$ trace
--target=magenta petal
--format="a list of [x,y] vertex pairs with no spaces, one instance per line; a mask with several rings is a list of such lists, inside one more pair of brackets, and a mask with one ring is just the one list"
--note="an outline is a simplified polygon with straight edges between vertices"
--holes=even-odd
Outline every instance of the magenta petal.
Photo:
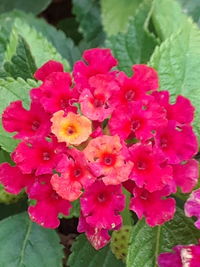
[[200,189],[193,191],[188,199],[185,204],[185,212],[186,216],[190,217],[194,216],[197,217],[197,222],[196,220],[195,225],[199,230],[200,228]]
[[35,72],[34,77],[38,80],[44,81],[52,72],[62,72],[64,71],[63,66],[62,64],[56,61],[52,60],[51,60],[47,62],[43,65]]

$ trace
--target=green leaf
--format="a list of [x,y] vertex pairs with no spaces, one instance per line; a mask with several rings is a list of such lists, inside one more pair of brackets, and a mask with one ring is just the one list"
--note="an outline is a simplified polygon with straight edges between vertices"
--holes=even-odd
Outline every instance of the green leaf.
[[61,267],[63,254],[62,247],[59,242],[59,239],[55,231],[43,228],[34,223],[30,221],[26,213],[22,213],[17,215],[9,217],[5,219],[0,222],[0,240],[1,244],[0,257],[0,266],[21,267],[36,267],[40,266],[45,267]]
[[113,255],[109,246],[107,246],[97,252],[90,244],[87,240],[84,234],[80,234],[74,243],[72,247],[72,254],[70,254],[67,264],[71,267],[112,267],[124,267],[125,265],[120,261],[116,259],[114,255]]
[[193,20],[200,26],[200,1],[198,0],[178,0],[182,6],[183,7],[183,11],[187,13],[188,15],[192,16]]
[[168,222],[161,226],[154,227],[150,227],[146,224],[144,220],[139,221],[134,227],[131,235],[131,239],[127,257],[127,267],[157,267],[157,257],[161,252],[165,252],[170,251],[175,245],[182,244],[184,245],[193,243],[197,243],[198,239],[200,236],[200,231],[195,228],[191,219],[185,217],[181,209],[177,208],[177,211],[174,219]]
[[6,162],[12,163],[12,161],[9,153],[0,148],[0,164]]
[[153,11],[152,18],[154,26],[156,30],[157,34],[161,40],[165,40],[166,38],[170,37],[171,34],[178,31],[182,25],[183,24],[187,21],[187,17],[183,12],[179,3],[174,0],[154,0],[153,5]]
[[102,20],[105,32],[106,32],[108,36],[113,35],[115,35],[120,32],[126,32],[128,25],[129,19],[134,15],[136,10],[138,6],[141,2],[140,0],[122,0],[118,1],[114,0],[101,0],[102,16]]
[[67,61],[63,59],[56,49],[41,33],[36,31],[33,27],[31,27],[26,23],[20,19],[16,18],[14,25],[14,30],[23,37],[28,44],[30,48],[30,50],[35,60],[37,67],[39,67],[46,62],[51,59],[52,60],[56,60],[62,62],[65,66],[66,70],[69,70],[69,65]]
[[[8,75],[6,76],[10,76],[14,78],[20,77],[24,79],[32,78],[35,71],[36,71],[36,67],[34,59],[30,51],[29,47],[24,39],[24,38],[19,35],[14,31],[13,32],[10,39],[10,43],[9,43],[7,48],[7,52],[5,55],[5,59],[7,60],[4,64],[4,68]],[[14,43],[17,42],[17,44]]]
[[124,71],[131,75],[132,74],[131,67],[134,64],[143,63],[147,63],[157,43],[157,41],[153,35],[146,30],[146,22],[148,18],[151,6],[151,2],[149,0],[145,0],[139,7],[134,17],[130,22],[128,29],[126,33],[120,33],[115,36],[111,36],[107,41],[107,46],[112,49],[115,56],[119,62],[119,69]]
[[[33,80],[27,80],[26,83],[23,79],[19,78],[15,80],[15,79],[11,78],[7,78],[5,79],[0,79],[0,113],[2,114],[3,110],[10,104],[10,102],[18,100],[22,100],[25,108],[29,108],[29,90],[34,87],[37,87],[38,84]],[[11,138],[12,134],[7,133],[2,127],[1,123],[0,126],[0,145],[4,150],[11,153],[18,143],[18,141]]]
[[48,5],[50,4],[51,0],[37,0],[31,1],[33,0],[19,0],[15,1],[11,0],[1,0],[0,5],[0,13],[2,13],[15,9],[20,9],[25,11],[26,12],[31,12],[35,14],[39,14],[40,13],[47,8]]
[[77,219],[80,215],[80,204],[79,200],[75,200],[77,201],[74,201],[70,204],[72,204],[72,207],[70,211],[70,214],[67,216],[66,217],[62,215],[62,217],[65,217],[66,219],[70,219],[74,217],[77,217]]
[[82,33],[86,41],[90,47],[95,47],[101,45],[104,41],[104,35],[101,23],[100,10],[99,4],[97,0],[73,0],[73,13],[75,14],[76,18],[79,23],[79,29],[80,33]]
[[161,46],[157,48],[152,56],[150,61],[150,65],[154,67],[158,72],[160,80],[160,88],[165,90],[169,90],[172,96],[174,97],[180,94],[184,96],[189,98],[192,102],[196,109],[196,112],[194,124],[195,129],[200,139],[200,88],[199,84],[200,70],[200,32],[196,25],[194,25],[190,19],[182,25],[182,29],[179,33],[175,34],[161,44]]

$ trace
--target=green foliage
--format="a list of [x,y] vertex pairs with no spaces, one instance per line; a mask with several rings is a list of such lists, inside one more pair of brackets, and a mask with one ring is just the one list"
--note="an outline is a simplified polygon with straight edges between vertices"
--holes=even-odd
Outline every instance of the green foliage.
[[84,37],[88,47],[87,48],[91,47],[95,47],[99,45],[102,45],[104,41],[104,34],[102,28],[101,22],[100,9],[99,4],[97,0],[73,0],[73,12],[76,16],[76,18],[79,23],[79,29],[80,33],[82,33]]
[[8,0],[1,0],[0,3],[0,13],[6,12],[15,9],[20,9],[25,11],[26,12],[31,12],[35,14],[39,14],[40,13],[50,4],[51,0],[33,0],[35,1],[29,0]]
[[179,244],[188,244],[197,243],[197,241],[200,236],[200,232],[195,228],[191,219],[185,217],[182,210],[178,208],[174,219],[168,222],[163,225],[152,228],[147,225],[144,220],[139,221],[133,229],[131,236],[130,244],[128,252],[127,261],[127,267],[157,267],[157,257],[159,253],[164,252],[171,251],[172,247]]
[[[80,204],[79,200],[77,200],[71,203],[72,205],[72,207],[70,211],[70,215],[66,216],[66,217],[64,216],[66,219],[70,219],[74,217],[77,217],[78,218],[80,214]],[[61,216],[63,217],[63,215]]]
[[112,0],[101,0],[102,16],[102,20],[105,32],[106,32],[108,36],[113,35],[115,35],[120,32],[126,32],[128,25],[129,19],[134,15],[136,10],[138,6],[141,2],[140,0],[122,0],[118,1]]
[[132,74],[131,67],[134,64],[143,63],[147,63],[157,43],[157,41],[153,35],[146,30],[146,25],[145,23],[147,20],[151,6],[151,2],[149,0],[145,0],[139,7],[135,15],[132,20],[131,20],[126,33],[120,33],[115,36],[111,36],[107,41],[107,46],[112,49],[115,56],[119,62],[119,69],[124,71],[128,74]]
[[117,260],[113,254],[112,253],[109,246],[107,246],[102,249],[98,251],[95,250],[86,239],[85,235],[81,234],[83,235],[78,236],[77,240],[74,243],[72,247],[72,253],[69,257],[68,262],[67,264],[71,267],[89,267],[87,266],[94,267],[112,267],[110,266],[117,267],[124,267],[124,265],[121,261]]
[[188,19],[182,26],[182,30],[172,36],[161,44],[161,46],[157,48],[152,56],[150,61],[150,65],[154,67],[158,72],[160,80],[160,88],[165,90],[169,90],[173,97],[174,97],[180,94],[185,96],[189,98],[192,102],[196,109],[196,113],[194,125],[195,129],[200,139],[200,88],[199,84],[200,70],[200,32],[196,25],[195,25]]
[[59,242],[59,238],[55,232],[51,230],[43,228],[34,223],[30,221],[26,213],[22,213],[17,215],[9,217],[5,219],[0,222],[0,240],[1,244],[0,257],[0,266],[36,267],[40,266],[45,267],[62,267],[62,262],[63,254],[62,247]]
[[183,11],[187,13],[188,15],[192,16],[193,20],[200,26],[200,1],[198,0],[178,0],[182,6]]
[[[13,32],[10,38],[10,42],[7,47],[7,58],[9,61],[4,62],[4,68],[8,76],[10,76],[14,78],[20,77],[24,79],[32,78],[35,71],[36,71],[36,67],[35,62],[28,45],[27,44],[23,37],[22,37],[14,32]],[[16,39],[17,43],[15,49],[15,43],[14,39]],[[14,43],[14,48],[13,46]],[[5,57],[6,59],[6,54]]]
[[[10,102],[18,100],[22,100],[25,108],[29,108],[29,96],[28,94],[30,89],[34,87],[37,87],[37,83],[35,81],[31,80],[27,80],[26,82],[21,78],[16,79],[16,80],[12,78],[8,78],[6,79],[0,79],[0,113],[2,113],[5,108],[10,104]],[[6,132],[5,131],[2,127],[2,125],[0,125],[0,145],[4,150],[11,153],[16,146],[18,142],[18,141],[11,138],[12,135]]]

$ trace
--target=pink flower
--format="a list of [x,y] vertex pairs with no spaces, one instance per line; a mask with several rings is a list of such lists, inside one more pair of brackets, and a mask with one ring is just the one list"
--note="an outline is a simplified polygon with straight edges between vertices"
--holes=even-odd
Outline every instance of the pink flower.
[[140,64],[142,65],[135,65],[132,67],[133,71],[134,72],[132,77],[128,77],[122,72],[121,71],[117,77],[120,86],[120,90],[113,96],[113,102],[114,102],[116,106],[128,105],[134,101],[136,101],[144,99],[146,95],[146,92],[151,91],[157,90],[159,86],[158,81],[158,76],[156,72],[153,68]]
[[109,236],[108,231],[108,230],[100,228],[90,226],[86,221],[85,217],[81,214],[79,218],[78,231],[79,233],[85,232],[86,236],[88,240],[95,249],[98,250],[105,246],[109,243],[111,237]]
[[31,206],[28,208],[28,212],[31,219],[33,221],[37,223],[46,228],[56,228],[59,226],[60,222],[58,218],[59,214],[62,214],[66,216],[69,215],[69,211],[71,207],[69,201],[63,199],[57,195],[57,194],[52,188],[49,182],[51,176],[43,176],[39,181],[35,182],[28,192],[28,195],[30,199],[37,200],[37,202],[35,206]]
[[165,164],[165,159],[162,155],[158,149],[154,148],[150,145],[144,145],[140,143],[133,145],[129,148],[130,154],[130,159],[133,163],[133,166],[130,178],[135,181],[135,182],[138,187],[142,187],[146,188],[149,192],[153,192],[161,189],[167,185],[173,185],[174,183],[172,175],[172,167]]
[[111,119],[109,121],[109,128],[112,135],[117,134],[124,140],[130,137],[135,137],[143,141],[154,136],[156,131],[160,128],[165,126],[167,123],[165,110],[158,104],[150,96],[142,101],[132,102],[134,103],[129,104],[129,109],[125,106],[115,110],[112,115]]
[[197,138],[195,135],[191,126],[185,125],[180,126],[174,121],[169,121],[167,127],[165,128],[159,129],[159,130],[155,138],[155,140],[156,146],[160,148],[170,164],[177,164],[181,162],[182,161],[191,159],[198,151],[198,145]]
[[108,136],[104,135],[98,137],[91,140],[87,146],[84,151],[86,158],[91,164],[90,165],[92,169],[97,176],[103,176],[102,178],[103,182],[107,185],[111,184],[116,185],[127,180],[131,171],[132,166],[131,162],[126,160],[127,156],[127,153],[123,147],[118,136]]
[[119,88],[115,80],[114,80],[112,75],[104,75],[100,74],[90,78],[89,81],[90,89],[87,88],[83,90],[80,96],[79,101],[81,106],[81,110],[83,114],[92,120],[102,121],[107,118],[111,114],[114,109],[114,105],[109,102],[111,101],[109,101],[112,96]]
[[85,159],[83,152],[79,151],[75,149],[73,149],[69,151],[69,156],[64,157],[59,163],[57,167],[57,170],[62,173],[61,174],[60,176],[56,174],[53,175],[51,179],[51,183],[53,188],[57,193],[60,196],[64,199],[71,201],[73,201],[79,198],[79,197],[82,193],[82,188],[86,188],[94,182],[96,178],[91,172],[91,171]]
[[71,77],[69,73],[61,72],[55,72],[50,74],[39,88],[33,89],[31,91],[31,96],[32,100],[37,101],[41,102],[40,103],[47,112],[53,113],[60,110],[64,110],[67,114],[68,111],[76,111],[76,107],[72,106],[73,103],[78,101],[79,94],[78,94],[77,90],[70,87],[71,85]]
[[14,152],[13,151],[12,158],[13,160],[24,174],[31,174],[34,170],[36,175],[40,175],[45,174],[52,173],[52,170],[55,169],[58,163],[62,158],[64,153],[60,153],[58,144],[57,143],[52,141],[50,142],[46,141],[45,139],[41,139],[37,138],[38,139],[32,139],[27,142],[21,142],[17,147]]
[[73,73],[74,78],[76,83],[80,88],[81,92],[84,89],[89,87],[88,81],[90,77],[94,76],[98,74],[107,74],[113,67],[117,65],[117,60],[112,56],[111,51],[110,49],[94,48],[95,49],[90,49],[85,51],[83,54],[83,58],[85,62],[81,61],[77,61],[74,66]]
[[160,225],[172,219],[174,215],[175,211],[175,200],[172,198],[164,198],[167,196],[171,193],[169,189],[169,188],[166,187],[159,191],[156,191],[151,193],[145,189],[140,189],[142,188],[135,187],[133,193],[134,197],[131,200],[130,205],[130,209],[136,213],[139,219],[140,219],[144,216],[146,219],[147,224],[153,227],[157,225]]
[[49,61],[44,64],[36,71],[34,75],[35,79],[43,81],[45,81],[46,77],[47,79],[49,75],[54,72],[62,72],[64,71],[63,66],[62,64],[56,61],[51,60]]
[[161,253],[158,258],[158,263],[159,267],[184,267],[182,266],[189,267],[199,267],[200,259],[200,244],[196,245],[190,244],[192,245],[179,245],[174,247],[172,252]]
[[35,174],[23,174],[20,169],[16,166],[11,166],[7,163],[2,163],[0,166],[0,183],[3,184],[4,187],[7,192],[13,194],[19,194],[22,189],[31,187],[34,182],[36,179],[37,178],[33,175]]
[[174,104],[170,104],[170,95],[168,91],[163,91],[159,92],[154,92],[153,95],[156,99],[160,105],[161,105],[166,109],[167,113],[167,119],[169,120],[173,120],[181,124],[189,124],[193,121],[194,117],[194,112],[195,110],[190,101],[190,100],[180,95],[176,98],[176,102]]
[[84,193],[80,199],[82,213],[87,223],[94,228],[105,229],[113,229],[122,224],[122,219],[118,212],[123,210],[125,206],[125,197],[122,193],[121,186],[119,185],[116,186],[112,185],[108,185],[106,186],[103,182],[99,180],[92,184]]
[[197,183],[199,175],[199,165],[197,161],[193,159],[191,159],[186,162],[180,163],[181,164],[172,165],[173,169],[173,175],[176,185],[180,187],[183,193],[187,193],[191,192],[191,191]]
[[40,104],[33,102],[31,104],[30,110],[27,110],[23,108],[22,103],[21,101],[15,101],[10,104],[5,110],[2,116],[2,120],[3,126],[7,132],[17,132],[17,134],[13,138],[26,139],[34,136],[43,137],[47,136],[50,132],[50,128],[51,124],[50,121],[50,117],[48,113],[46,113]]
[[187,201],[186,201],[184,209],[185,209],[185,213],[187,217],[191,217],[193,216],[197,217],[197,222],[196,220],[195,225],[199,230],[200,228],[200,189],[196,189],[198,190],[193,191]]

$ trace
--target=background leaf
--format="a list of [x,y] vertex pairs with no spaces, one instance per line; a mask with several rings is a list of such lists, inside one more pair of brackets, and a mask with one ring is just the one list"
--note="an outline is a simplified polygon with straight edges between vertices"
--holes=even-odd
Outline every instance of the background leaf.
[[1,13],[15,9],[19,9],[23,10],[27,12],[31,12],[35,14],[39,14],[41,12],[45,9],[46,9],[49,4],[50,4],[51,0],[33,0],[35,1],[29,0],[1,0],[0,3],[0,13]]
[[124,71],[131,76],[132,72],[131,67],[134,64],[143,63],[147,63],[157,43],[157,41],[154,36],[147,31],[145,23],[148,17],[149,12],[151,7],[151,1],[145,0],[139,7],[135,15],[132,20],[131,20],[126,33],[120,33],[116,36],[112,36],[108,39],[106,43],[109,48],[111,48],[115,56],[119,62],[119,69]]
[[183,7],[183,11],[189,15],[192,16],[193,20],[200,26],[200,1],[198,0],[178,0],[182,6]]
[[157,48],[152,56],[150,61],[150,65],[155,68],[158,72],[160,80],[160,88],[163,90],[169,90],[173,98],[180,94],[189,98],[192,102],[196,109],[196,113],[195,117],[194,126],[199,138],[200,138],[200,86],[199,82],[200,72],[200,32],[197,26],[193,24],[191,20],[187,20],[182,26],[182,30],[178,33],[175,34],[161,44],[161,46]]
[[147,225],[144,220],[140,220],[133,229],[127,258],[127,267],[157,267],[157,256],[162,252],[171,251],[172,247],[179,244],[185,244],[197,243],[198,239],[200,236],[200,231],[195,228],[191,219],[185,217],[181,209],[177,208],[177,211],[174,219],[168,222],[161,226],[153,227],[153,228]]
[[3,220],[0,223],[0,241],[1,245],[0,256],[0,266],[21,267],[36,267],[40,266],[45,267],[62,267],[62,262],[63,254],[62,247],[59,243],[59,239],[55,231],[43,228],[34,223],[30,221],[26,213],[22,213]]
[[128,25],[129,19],[134,15],[136,10],[138,6],[141,2],[140,0],[122,0],[118,1],[112,0],[101,0],[102,20],[105,32],[106,32],[108,36],[113,35],[115,35],[120,32],[126,32]]
[[107,246],[97,252],[90,244],[87,240],[84,234],[80,234],[82,235],[79,235],[75,242],[73,244],[72,249],[72,253],[69,257],[68,262],[67,264],[71,267],[120,267],[124,267],[125,265],[120,261],[116,259],[114,255],[113,255],[109,246]]

